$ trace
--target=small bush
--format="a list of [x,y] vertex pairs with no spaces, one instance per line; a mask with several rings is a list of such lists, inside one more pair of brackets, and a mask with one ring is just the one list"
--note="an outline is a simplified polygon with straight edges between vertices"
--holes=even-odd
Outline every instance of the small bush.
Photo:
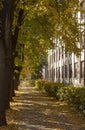
[[64,85],[60,83],[50,82],[41,80],[37,80],[35,86],[39,88],[41,90],[42,90],[46,91],[49,95],[55,97],[57,100],[58,98],[57,91],[58,93],[58,87],[62,87]]
[[35,83],[35,87],[39,88],[37,89],[43,90],[45,85],[45,82],[47,81],[40,80],[36,80]]
[[74,104],[73,105],[84,113],[85,113],[85,87],[78,87],[70,86],[66,86],[60,83],[57,83],[40,80],[37,80],[36,82],[36,86],[41,90],[42,90],[46,91],[49,95],[55,97],[57,100],[64,101],[70,104]]
[[64,87],[66,86],[59,88],[57,95],[58,95],[59,99],[59,100],[64,101],[68,103],[72,104],[77,108],[80,110],[85,111],[85,88],[84,87],[80,88],[81,87],[68,86]]
[[29,82],[32,87],[35,86],[35,80],[29,80]]

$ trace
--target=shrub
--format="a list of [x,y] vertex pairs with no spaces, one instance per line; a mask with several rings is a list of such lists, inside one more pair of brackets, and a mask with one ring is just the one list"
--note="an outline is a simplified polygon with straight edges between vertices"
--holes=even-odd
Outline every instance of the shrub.
[[83,110],[81,111],[85,110],[85,88],[84,87],[82,88],[76,88],[75,95],[75,103],[78,109]]
[[35,80],[29,80],[30,85],[33,87],[35,86]]
[[35,87],[36,87],[41,90],[45,89],[44,88],[45,82],[47,81],[40,80],[36,80],[35,83]]
[[58,88],[58,87],[62,87],[64,85],[60,83],[50,82],[41,80],[37,80],[36,83],[36,85],[34,85],[40,89],[40,90],[44,90],[45,91],[51,96],[56,97],[54,98],[58,99],[58,94],[57,96]]
[[77,108],[80,110],[85,111],[85,89],[83,86],[82,88],[78,87],[70,86],[65,86],[67,87],[63,86],[65,87],[59,88],[57,95],[59,96],[59,100],[64,101],[68,103],[72,104]]
[[64,101],[70,104],[74,104],[73,105],[84,113],[85,113],[85,87],[78,87],[70,86],[66,86],[60,83],[50,82],[41,80],[37,80],[36,82],[36,86],[41,90],[42,90],[46,91],[49,95],[55,97],[57,100]]

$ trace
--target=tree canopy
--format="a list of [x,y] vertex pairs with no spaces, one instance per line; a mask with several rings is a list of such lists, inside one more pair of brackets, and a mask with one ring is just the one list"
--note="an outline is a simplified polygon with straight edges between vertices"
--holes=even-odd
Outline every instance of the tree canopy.
[[[56,39],[61,38],[61,39],[60,43],[64,44],[67,50],[69,50],[77,54],[80,52],[80,48],[78,48],[77,43],[80,41],[81,37],[81,32],[80,28],[84,26],[83,24],[79,23],[79,21],[77,15],[79,11],[84,13],[84,11],[80,5],[80,1],[78,0],[23,0],[16,0],[12,2],[14,2],[13,9],[12,26],[11,30],[13,39],[13,50],[15,51],[17,45],[20,44],[25,44],[25,53],[23,53],[28,55],[30,66],[32,66],[32,67],[39,64],[42,60],[42,55],[46,53],[48,48],[54,48],[53,39]],[[3,7],[3,1],[4,0],[0,1],[0,9],[4,8]],[[0,24],[1,26],[1,22]]]
[[37,65],[42,58],[41,58],[43,53],[44,55],[45,53],[48,48],[52,48],[54,46],[53,41],[53,39],[57,39],[61,37],[61,43],[64,44],[65,44],[67,50],[69,50],[77,54],[80,52],[80,48],[78,48],[77,44],[80,40],[81,36],[80,34],[81,32],[80,28],[84,26],[83,24],[80,24],[77,16],[79,11],[84,13],[84,10],[80,7],[79,0],[35,0],[28,0],[22,1],[22,0],[18,2],[17,7],[15,12],[15,16],[13,24],[16,28],[17,23],[18,13],[16,13],[17,11],[22,10],[23,12],[23,21],[19,28],[18,42],[25,44],[26,44],[27,54],[29,58],[30,63],[32,63],[31,65],[35,64]]

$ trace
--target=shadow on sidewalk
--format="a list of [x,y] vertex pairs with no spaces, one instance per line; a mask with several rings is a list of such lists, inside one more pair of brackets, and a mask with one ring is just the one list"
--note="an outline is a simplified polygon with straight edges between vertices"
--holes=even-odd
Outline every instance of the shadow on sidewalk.
[[[54,99],[52,97],[48,97],[46,93],[42,93],[38,91],[34,88],[30,87],[22,87],[24,88],[20,88],[19,91],[16,92],[16,97],[14,98],[14,102],[11,104],[12,110],[9,110],[7,118],[11,113],[12,119],[11,121],[8,117],[8,122],[9,124],[6,130],[85,130],[85,125],[83,120],[82,119],[83,117],[78,115],[75,110],[71,110],[71,109],[66,103],[58,102]],[[4,130],[6,129],[1,129]]]

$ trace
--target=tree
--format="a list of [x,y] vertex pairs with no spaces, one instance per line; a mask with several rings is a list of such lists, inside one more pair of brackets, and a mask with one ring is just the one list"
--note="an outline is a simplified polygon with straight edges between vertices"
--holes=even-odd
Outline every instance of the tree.
[[[62,44],[65,44],[67,50],[69,50],[74,53],[79,54],[81,49],[77,47],[77,44],[80,40],[80,25],[81,27],[83,26],[78,23],[78,17],[77,19],[76,15],[80,9],[79,5],[79,1],[72,1],[74,0],[69,1],[61,0],[62,1],[52,0],[43,0],[39,1],[36,1],[35,4],[33,2],[35,1],[31,1],[29,6],[26,4],[25,6],[27,14],[23,23],[22,29],[21,29],[19,37],[20,40],[25,42],[26,41],[28,57],[30,64],[29,62],[30,69],[34,69],[36,73],[36,70],[33,68],[36,68],[37,64],[40,64],[42,58],[42,54],[45,54],[45,51],[49,48],[53,48],[53,39],[62,37],[61,40],[62,40]],[[25,36],[23,41],[23,35]],[[22,36],[22,40],[21,38]]]
[[6,1],[2,1],[3,6],[1,12],[1,29],[0,44],[1,53],[0,56],[1,61],[0,64],[0,73],[1,71],[0,76],[0,126],[5,125],[6,125],[5,113],[5,109],[9,107],[9,94],[10,78],[10,71],[11,67],[10,69],[11,65],[10,67],[11,53],[11,48],[12,44],[11,37],[12,19],[13,15],[13,11],[12,9],[14,1],[12,0],[13,1],[9,0],[4,0]]
[[79,42],[80,38],[80,24],[78,22],[78,17],[77,19],[76,15],[80,9],[79,5],[79,1],[68,0],[60,0],[62,1],[54,0],[42,0],[40,1],[36,1],[36,3],[35,4],[31,3],[31,4],[28,8],[28,5],[26,5],[26,10],[28,15],[27,16],[25,20],[25,24],[28,31],[27,32],[33,35],[35,35],[35,33],[40,40],[41,36],[43,39],[49,39],[49,42],[53,43],[52,42],[50,38],[57,38],[62,37],[62,43],[65,44],[67,49],[76,53],[77,53],[81,50],[77,47],[76,43]]
[[23,16],[23,13],[21,9],[19,10],[18,15],[17,23],[19,26],[14,29],[14,35],[12,31],[13,31],[12,27],[13,27],[14,9],[15,11],[16,3],[18,1],[12,0],[3,0],[5,1],[1,1],[1,9],[0,11],[1,17],[0,21],[1,25],[0,31],[1,29],[0,42],[0,50],[1,48],[0,55],[0,61],[1,59],[0,66],[0,126],[6,125],[6,123],[5,110],[10,107],[10,104],[9,104],[11,96],[12,96],[12,91],[13,86],[10,86],[14,84],[12,84],[14,73],[14,64],[15,52],[18,36],[19,27],[22,21],[22,17],[20,17],[21,13]]

